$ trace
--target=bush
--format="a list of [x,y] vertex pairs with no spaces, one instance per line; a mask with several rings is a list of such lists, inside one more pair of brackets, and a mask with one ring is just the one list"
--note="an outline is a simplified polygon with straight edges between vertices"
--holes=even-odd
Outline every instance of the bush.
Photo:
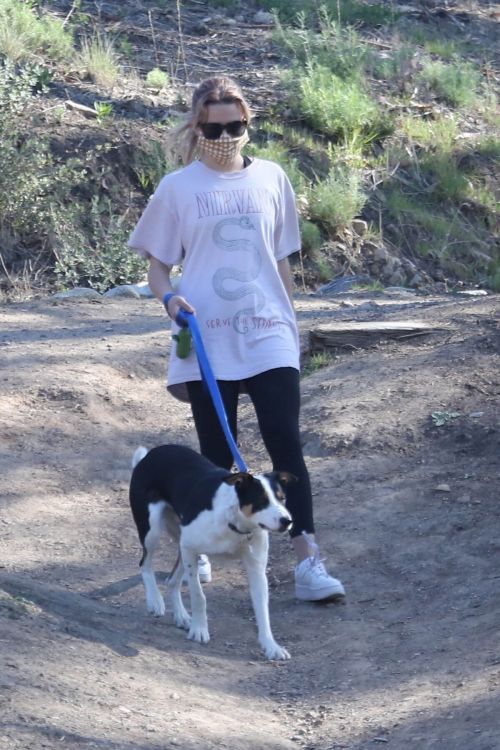
[[41,235],[49,230],[51,221],[51,204],[56,196],[78,181],[79,175],[73,162],[59,163],[53,160],[47,141],[33,134],[29,115],[36,97],[32,92],[37,82],[37,69],[25,68],[18,71],[11,62],[6,62],[0,69],[0,162],[2,166],[0,173],[0,226],[4,235],[14,236],[37,234]]
[[91,201],[90,207],[81,207],[54,217],[55,230],[58,239],[55,251],[56,259],[55,270],[60,288],[88,285],[101,293],[114,286],[137,281],[146,272],[147,262],[127,248],[127,242],[131,229],[128,217],[115,215],[111,200],[94,195]]

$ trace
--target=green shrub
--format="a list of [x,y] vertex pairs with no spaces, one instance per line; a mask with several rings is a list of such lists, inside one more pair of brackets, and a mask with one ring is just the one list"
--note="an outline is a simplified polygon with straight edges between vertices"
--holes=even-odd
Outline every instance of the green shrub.
[[302,219],[300,222],[300,226],[303,252],[307,254],[314,254],[320,247],[322,243],[322,238],[320,229],[316,224],[308,220]]
[[113,286],[134,282],[143,277],[148,263],[127,248],[127,241],[131,230],[130,219],[125,215],[115,215],[113,203],[110,199],[93,195],[89,207],[80,206],[71,211],[53,217],[58,240],[55,251],[56,257],[55,271],[60,287],[89,286],[102,293]]
[[458,134],[458,125],[455,117],[451,116],[449,117],[440,117],[436,119],[426,119],[411,117],[407,117],[401,120],[400,125],[401,130],[407,137],[411,143],[415,143],[424,147],[442,151],[450,151],[456,141]]
[[73,38],[71,32],[64,28],[61,21],[46,14],[39,18],[32,4],[18,0],[0,0],[0,54],[15,62],[21,62],[29,60],[37,56],[42,55],[52,60],[61,60],[70,59],[73,53]]
[[11,61],[0,65],[0,221],[2,262],[9,273],[8,277],[12,284],[19,271],[28,268],[35,277],[40,269],[54,268],[61,285],[89,284],[102,291],[112,285],[136,280],[144,273],[144,262],[127,249],[126,240],[132,228],[133,218],[127,214],[114,215],[112,201],[99,196],[98,148],[82,157],[59,159],[54,156],[47,140],[36,133],[36,120],[33,113],[36,96],[33,92],[38,73],[29,68],[17,69]]
[[360,76],[364,65],[369,56],[369,47],[361,41],[356,31],[351,28],[343,28],[331,17],[323,6],[319,11],[318,30],[312,29],[307,25],[304,13],[300,13],[297,18],[297,24],[295,28],[285,28],[277,23],[277,40],[291,52],[296,60],[306,65],[323,66],[342,78],[349,79]]
[[66,191],[67,187],[78,182],[80,175],[72,160],[64,163],[53,160],[47,140],[39,137],[32,131],[31,112],[36,96],[32,93],[37,81],[37,70],[32,68],[17,69],[11,61],[0,65],[0,162],[2,166],[0,173],[0,227],[4,235],[9,234],[12,238],[23,235],[41,234],[49,230],[51,222],[51,203],[55,195]]
[[296,71],[286,79],[292,94],[291,103],[294,108],[313,129],[328,136],[340,138],[346,143],[360,141],[367,143],[383,134],[386,129],[377,106],[356,80],[345,80],[337,76],[324,66],[309,66],[305,72]]
[[[394,8],[392,2],[386,3],[367,3],[354,0],[324,0],[321,4],[311,3],[305,3],[301,0],[259,0],[259,5],[268,10],[276,11],[281,19],[288,22],[296,20],[298,14],[302,14],[307,21],[312,23],[318,12],[327,12],[342,23],[354,24],[373,25],[377,26],[393,22],[397,17],[397,13]],[[340,9],[340,20],[338,18]]]
[[478,94],[478,89],[481,78],[479,71],[472,65],[468,63],[457,62],[449,64],[437,61],[427,63],[422,70],[421,78],[436,94],[439,98],[451,105],[456,107],[469,106],[473,104]]
[[326,179],[317,183],[311,190],[309,196],[309,209],[311,219],[319,221],[331,234],[335,234],[338,230],[350,224],[355,217],[359,215],[366,201],[366,197],[362,190],[362,179],[359,171],[341,167],[337,167],[332,170]]
[[167,87],[169,80],[167,73],[158,68],[155,68],[148,72],[146,79],[146,84],[148,88],[156,90],[161,90]]
[[440,152],[427,155],[421,161],[421,169],[423,174],[427,177],[430,184],[429,190],[437,200],[446,200],[459,201],[464,199],[469,185],[469,182],[465,174],[460,169],[451,153]]

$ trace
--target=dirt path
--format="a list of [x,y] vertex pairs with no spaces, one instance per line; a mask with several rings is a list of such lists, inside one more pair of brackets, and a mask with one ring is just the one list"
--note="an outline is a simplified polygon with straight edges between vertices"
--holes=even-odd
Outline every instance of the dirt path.
[[[315,493],[318,534],[330,569],[343,579],[349,594],[345,605],[312,606],[294,601],[291,550],[287,539],[273,539],[270,573],[272,629],[293,656],[289,663],[267,663],[259,655],[246,583],[239,569],[214,562],[214,581],[206,587],[212,640],[206,647],[191,643],[169,621],[147,616],[138,572],[139,548],[126,500],[130,458],[137,445],[176,441],[196,446],[189,410],[166,395],[163,384],[169,338],[161,306],[150,300],[118,300],[95,303],[43,301],[0,308],[0,475],[2,479],[0,586],[0,748],[7,750],[102,748],[109,750],[166,750],[172,748],[367,750],[385,745],[396,750],[499,750],[500,628],[498,501],[500,496],[498,407],[500,334],[498,297],[433,299],[419,305],[386,295],[370,300],[325,301],[306,297],[297,300],[304,329],[326,319],[418,318],[446,328],[438,334],[341,356],[329,367],[303,379],[303,435]],[[242,452],[253,468],[267,465],[248,404],[242,404]],[[167,571],[173,555],[166,553],[159,567]],[[443,426],[434,425],[433,412],[442,412]]]

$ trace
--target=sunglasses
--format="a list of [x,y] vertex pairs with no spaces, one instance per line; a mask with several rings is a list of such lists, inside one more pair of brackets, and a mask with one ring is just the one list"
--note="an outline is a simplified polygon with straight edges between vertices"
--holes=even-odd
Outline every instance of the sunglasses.
[[209,140],[218,140],[225,130],[231,137],[241,137],[245,132],[248,124],[246,120],[235,120],[225,124],[216,122],[206,123],[200,123],[199,127],[205,137]]

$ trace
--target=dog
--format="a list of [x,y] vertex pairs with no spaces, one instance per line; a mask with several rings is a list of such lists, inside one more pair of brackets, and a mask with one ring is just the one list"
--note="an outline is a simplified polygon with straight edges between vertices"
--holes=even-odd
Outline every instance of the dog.
[[[285,504],[285,487],[297,479],[286,471],[254,475],[246,472],[232,473],[216,465],[190,448],[178,445],[162,445],[149,450],[140,446],[134,453],[130,486],[130,503],[143,551],[140,563],[148,610],[159,617],[165,614],[165,603],[158,587],[152,565],[154,553],[164,531],[178,544],[177,560],[166,582],[170,597],[175,625],[188,631],[188,639],[201,643],[209,642],[206,601],[198,576],[198,554],[238,557],[242,560],[248,577],[251,598],[256,618],[259,644],[269,660],[285,660],[290,658],[288,651],[276,643],[270,628],[267,571],[269,532],[285,532],[293,523]],[[187,578],[192,612],[191,618],[183,605],[181,590],[183,576]]]

